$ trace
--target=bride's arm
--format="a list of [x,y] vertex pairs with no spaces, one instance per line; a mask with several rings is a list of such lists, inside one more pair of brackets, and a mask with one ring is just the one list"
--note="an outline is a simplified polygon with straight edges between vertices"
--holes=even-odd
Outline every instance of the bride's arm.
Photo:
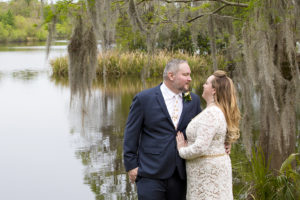
[[196,132],[197,136],[195,142],[191,144],[189,142],[189,146],[179,148],[179,156],[185,159],[192,159],[200,156],[203,155],[210,145],[219,125],[217,122],[218,122],[217,117],[218,114],[215,109],[208,109],[210,110],[206,110],[202,117],[199,118],[199,121],[197,125]]

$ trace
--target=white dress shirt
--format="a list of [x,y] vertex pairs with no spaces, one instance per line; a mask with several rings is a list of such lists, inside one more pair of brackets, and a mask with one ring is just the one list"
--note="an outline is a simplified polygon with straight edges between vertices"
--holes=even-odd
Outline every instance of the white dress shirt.
[[175,128],[177,128],[178,123],[181,115],[183,106],[182,97],[182,93],[176,94],[172,91],[163,83],[162,84],[160,87],[165,103],[167,107],[167,109],[172,120]]

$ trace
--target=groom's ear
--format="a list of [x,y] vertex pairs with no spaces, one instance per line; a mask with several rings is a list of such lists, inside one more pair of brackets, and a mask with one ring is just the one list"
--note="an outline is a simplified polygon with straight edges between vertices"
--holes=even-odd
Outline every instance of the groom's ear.
[[169,80],[173,81],[174,79],[174,73],[172,72],[168,72],[168,76]]

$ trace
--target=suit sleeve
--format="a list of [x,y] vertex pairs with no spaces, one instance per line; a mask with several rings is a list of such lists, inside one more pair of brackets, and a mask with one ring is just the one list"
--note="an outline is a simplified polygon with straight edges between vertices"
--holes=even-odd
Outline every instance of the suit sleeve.
[[137,167],[138,167],[138,150],[140,137],[143,121],[143,111],[141,103],[138,96],[139,95],[135,96],[131,105],[129,115],[127,121],[125,130],[124,135],[124,143],[123,147],[124,159],[124,163],[126,171],[128,171]]

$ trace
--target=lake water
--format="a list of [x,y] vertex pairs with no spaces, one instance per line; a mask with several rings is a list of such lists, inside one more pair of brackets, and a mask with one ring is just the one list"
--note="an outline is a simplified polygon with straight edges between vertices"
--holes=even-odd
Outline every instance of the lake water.
[[[70,92],[67,84],[50,78],[51,70],[45,55],[45,47],[41,44],[33,45],[4,46],[0,47],[0,157],[1,161],[0,168],[0,200],[18,200],[22,199],[29,200],[64,200],[69,199],[76,200],[113,199],[135,199],[134,186],[128,182],[122,163],[122,137],[124,126],[132,97],[138,88],[135,84],[133,88],[128,88],[127,93],[120,94],[117,90],[118,86],[104,90],[100,86],[94,89],[84,113],[80,101],[75,98],[70,107]],[[51,51],[49,59],[60,56],[66,55],[66,45],[56,45]],[[122,98],[129,99],[122,102]]]

